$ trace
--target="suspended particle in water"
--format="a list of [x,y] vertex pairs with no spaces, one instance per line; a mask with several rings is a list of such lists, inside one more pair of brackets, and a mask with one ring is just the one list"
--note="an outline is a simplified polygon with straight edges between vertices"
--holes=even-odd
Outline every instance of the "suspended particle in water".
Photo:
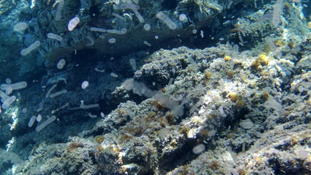
[[194,154],[199,154],[205,151],[205,145],[203,144],[199,144],[195,146],[195,148],[194,146],[192,150]]
[[147,46],[150,47],[152,46],[151,43],[150,43],[147,41],[142,42]]
[[13,81],[9,78],[6,78],[5,81],[7,84],[11,84],[12,82]]
[[151,25],[149,24],[144,24],[143,28],[144,28],[145,31],[150,31],[151,29]]
[[112,72],[110,74],[111,77],[118,78],[119,77],[116,73]]
[[184,23],[188,21],[188,19],[186,15],[184,14],[180,14],[179,17],[179,21],[184,22]]
[[40,114],[38,114],[36,118],[36,121],[39,122],[42,120],[42,115]]
[[201,38],[204,38],[204,31],[202,30],[200,30],[200,34]]
[[69,21],[68,25],[68,29],[69,31],[73,31],[77,26],[80,22],[79,16],[78,18],[77,16],[73,18]]
[[22,33],[30,26],[25,22],[18,22],[18,23],[14,25],[13,30],[16,32]]
[[89,86],[89,82],[87,81],[83,81],[81,85],[82,90],[83,89],[85,89]]
[[137,66],[136,61],[135,59],[129,59],[129,63],[132,68],[133,71],[136,71],[137,70]]
[[106,115],[102,112],[100,112],[100,115],[103,119],[105,116]]
[[114,38],[109,38],[108,41],[109,44],[113,44],[116,43],[116,39]]
[[168,15],[167,15],[163,12],[159,11],[161,12],[159,12],[156,14],[156,18],[157,18],[163,23],[170,29],[173,30],[177,29],[177,26],[172,19],[170,19]]
[[58,67],[56,68],[60,70],[63,69],[66,64],[66,60],[64,59],[60,59],[57,63],[56,67]]

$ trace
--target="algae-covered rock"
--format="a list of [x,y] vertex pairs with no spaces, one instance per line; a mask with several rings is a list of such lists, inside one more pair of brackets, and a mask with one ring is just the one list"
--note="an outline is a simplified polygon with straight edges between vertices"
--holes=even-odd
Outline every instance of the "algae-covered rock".
[[[307,98],[308,83],[301,79],[309,79],[306,74],[298,74],[289,79],[281,78],[274,80],[276,75],[286,74],[287,70],[276,68],[291,60],[277,59],[270,60],[269,64],[258,71],[253,71],[252,63],[258,58],[248,51],[244,52],[233,51],[229,45],[222,45],[201,50],[182,47],[171,50],[161,50],[154,53],[148,58],[148,62],[135,72],[131,81],[121,84],[115,93],[115,99],[120,95],[121,100],[126,93],[129,101],[122,103],[103,119],[99,119],[94,126],[81,132],[78,137],[60,146],[68,148],[61,150],[60,158],[43,156],[46,161],[42,161],[39,166],[46,167],[41,171],[47,174],[57,171],[64,174],[82,172],[122,174],[172,174],[185,173],[189,174],[220,173],[258,172],[260,173],[282,171],[289,172],[301,170],[308,172],[308,151],[309,147],[305,145],[310,130],[307,126],[311,117],[308,113],[308,103],[302,98]],[[30,164],[39,164],[32,157],[27,165],[19,166],[20,171],[31,174],[33,170],[29,169]],[[295,169],[288,167],[286,161],[297,160]],[[289,81],[293,83],[291,88],[282,88],[282,84]],[[231,60],[223,59],[231,50]],[[91,160],[81,167],[79,161]],[[166,81],[157,81],[160,77],[165,77]],[[281,165],[275,167],[274,160]],[[176,70],[170,73],[174,64]],[[277,52],[270,57],[278,57]],[[35,151],[33,157],[40,156]],[[292,67],[294,71],[299,67]],[[287,149],[292,150],[284,154]],[[206,72],[210,72],[207,77]]]
[[1,0],[0,3],[0,15],[3,15],[13,8],[15,4],[15,1],[11,1]]

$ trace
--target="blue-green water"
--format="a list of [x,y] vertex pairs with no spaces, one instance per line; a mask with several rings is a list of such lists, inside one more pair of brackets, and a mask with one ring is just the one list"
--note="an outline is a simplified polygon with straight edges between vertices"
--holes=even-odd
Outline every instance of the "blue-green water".
[[279,175],[292,174],[311,175],[311,72],[311,1],[306,0],[121,0],[0,0],[0,168],[0,175],[185,175],[209,175],[220,174],[229,175],[260,174]]

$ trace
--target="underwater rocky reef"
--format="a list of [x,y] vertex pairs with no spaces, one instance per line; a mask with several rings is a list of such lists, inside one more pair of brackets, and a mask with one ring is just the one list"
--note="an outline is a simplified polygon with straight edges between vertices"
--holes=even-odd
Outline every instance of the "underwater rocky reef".
[[304,0],[101,0],[0,0],[0,117],[0,175],[249,175],[311,175],[311,1]]

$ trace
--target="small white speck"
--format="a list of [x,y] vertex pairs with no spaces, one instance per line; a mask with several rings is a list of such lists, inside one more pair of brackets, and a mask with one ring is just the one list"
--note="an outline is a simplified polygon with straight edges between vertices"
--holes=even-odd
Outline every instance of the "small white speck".
[[83,89],[85,89],[89,86],[89,82],[87,81],[83,81],[81,85],[82,90]]

